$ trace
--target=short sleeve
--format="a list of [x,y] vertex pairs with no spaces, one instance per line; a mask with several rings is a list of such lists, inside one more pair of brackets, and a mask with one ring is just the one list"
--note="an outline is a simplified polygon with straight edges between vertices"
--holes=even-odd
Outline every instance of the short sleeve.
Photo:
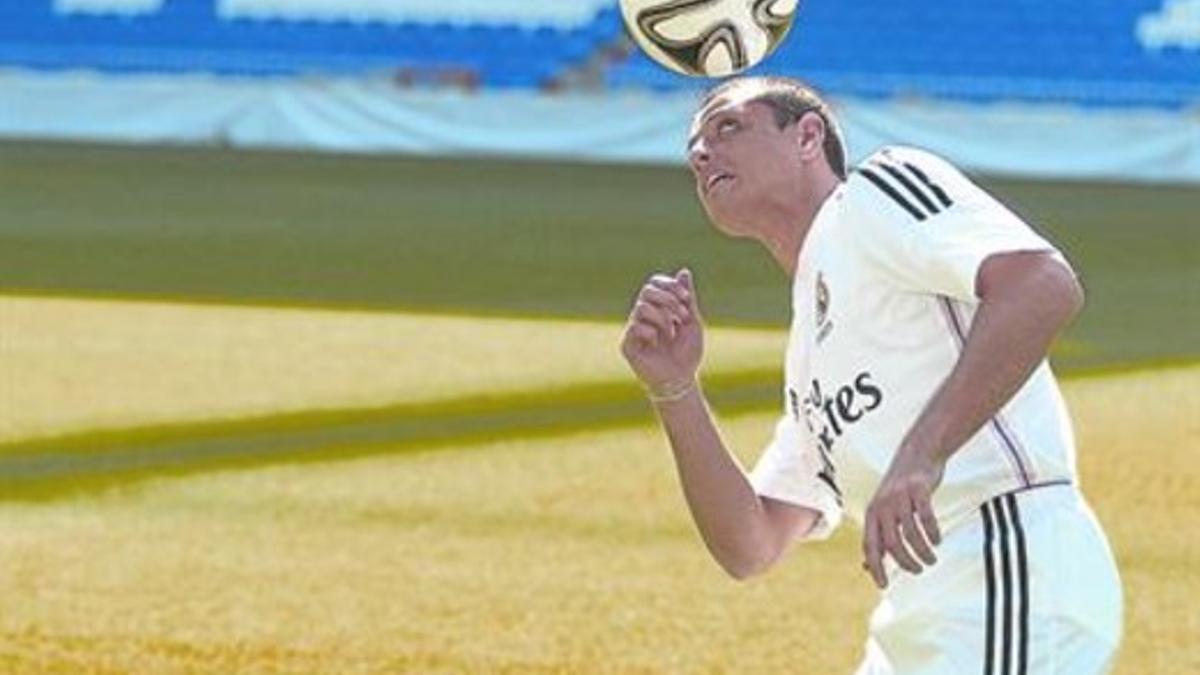
[[760,457],[749,477],[757,495],[816,510],[821,513],[820,519],[802,539],[806,541],[826,539],[837,528],[842,516],[840,498],[833,486],[821,477],[822,460],[808,430],[785,413],[776,426],[773,438]]
[[950,164],[926,152],[905,148],[888,148],[876,153],[858,166],[852,178],[850,212],[853,240],[875,269],[904,290],[933,293],[967,301],[976,301],[975,287],[979,268],[990,255],[1022,251],[1051,251],[1065,264],[1057,249],[999,201],[974,184]]

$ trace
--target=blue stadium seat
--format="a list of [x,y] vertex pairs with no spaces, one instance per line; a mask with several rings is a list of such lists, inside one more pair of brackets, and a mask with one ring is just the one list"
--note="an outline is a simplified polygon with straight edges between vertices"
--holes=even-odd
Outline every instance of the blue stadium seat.
[[[1004,3],[936,3],[889,0],[858,0],[852,3],[802,3],[796,26],[780,49],[752,72],[767,72],[802,77],[832,93],[858,96],[917,95],[975,101],[1010,100],[1069,101],[1087,105],[1147,105],[1177,107],[1200,104],[1200,49],[1149,50],[1137,42],[1135,27],[1140,16],[1161,10],[1162,0],[1129,0],[1119,3],[1093,0],[1059,3],[1030,0],[1014,0]],[[697,87],[700,83],[665,72],[637,53],[607,72],[605,80],[615,86],[661,89]]]
[[293,20],[282,17],[225,19],[217,16],[215,0],[168,0],[159,13],[134,16],[82,14],[58,15],[51,11],[51,0],[24,0],[0,3],[0,65],[42,69],[79,68],[113,72],[177,72],[198,71],[225,74],[276,76],[313,72],[350,73],[395,68],[436,71],[452,68],[476,72],[486,87],[540,87],[587,58],[600,47],[613,41],[620,32],[619,18],[606,6],[594,21],[579,28],[526,28],[515,25],[465,25],[457,23],[402,23],[379,21],[320,21],[304,18]]
[[[1200,103],[1200,49],[1142,47],[1136,36],[1139,17],[1162,10],[1163,0],[1078,0],[1062,3],[1039,0],[1013,0],[1003,3],[932,3],[913,0],[857,0],[853,2],[802,3],[797,24],[782,47],[752,72],[798,75],[834,94],[871,97],[910,95],[977,101],[1009,100],[1071,102],[1083,105],[1183,107]],[[203,72],[273,76],[315,72],[348,73],[395,69],[436,71],[453,68],[475,73],[483,86],[530,88],[543,87],[621,39],[625,28],[615,0],[600,8],[591,21],[575,27],[381,21],[371,19],[330,21],[287,17],[226,19],[217,15],[216,0],[167,0],[159,13],[138,16],[55,14],[50,0],[10,0],[0,3],[0,65],[33,68],[81,68],[117,72]],[[668,91],[705,86],[706,82],[670,73],[637,52],[603,70],[603,80],[611,87]]]

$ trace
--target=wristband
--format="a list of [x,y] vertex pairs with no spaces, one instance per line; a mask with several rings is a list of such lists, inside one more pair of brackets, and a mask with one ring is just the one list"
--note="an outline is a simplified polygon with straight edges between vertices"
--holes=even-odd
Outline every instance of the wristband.
[[654,403],[676,402],[683,399],[695,389],[698,383],[694,377],[681,381],[668,383],[660,388],[647,387],[647,396],[650,401]]

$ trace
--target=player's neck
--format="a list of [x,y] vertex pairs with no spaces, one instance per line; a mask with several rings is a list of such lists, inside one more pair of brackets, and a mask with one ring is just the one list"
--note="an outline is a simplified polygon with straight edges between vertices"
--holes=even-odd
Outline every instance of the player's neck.
[[763,227],[757,230],[761,233],[759,239],[790,279],[797,273],[798,258],[818,213],[840,182],[831,172],[817,177],[806,185],[799,186],[795,192],[781,195],[783,199],[767,204],[759,214],[763,221]]

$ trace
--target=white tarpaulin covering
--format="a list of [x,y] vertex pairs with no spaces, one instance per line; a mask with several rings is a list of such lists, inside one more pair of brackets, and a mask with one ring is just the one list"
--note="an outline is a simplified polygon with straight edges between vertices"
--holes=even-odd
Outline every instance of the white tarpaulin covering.
[[[144,142],[179,142],[360,152],[490,155],[675,163],[682,162],[687,124],[696,102],[695,94],[580,94],[542,95],[530,92],[466,92],[399,90],[386,80],[277,80],[170,77],[0,73],[0,136]],[[1200,182],[1200,118],[1193,112],[902,101],[836,101],[853,158],[862,156],[880,144],[902,142],[934,150],[970,169],[992,173],[1073,178]]]

